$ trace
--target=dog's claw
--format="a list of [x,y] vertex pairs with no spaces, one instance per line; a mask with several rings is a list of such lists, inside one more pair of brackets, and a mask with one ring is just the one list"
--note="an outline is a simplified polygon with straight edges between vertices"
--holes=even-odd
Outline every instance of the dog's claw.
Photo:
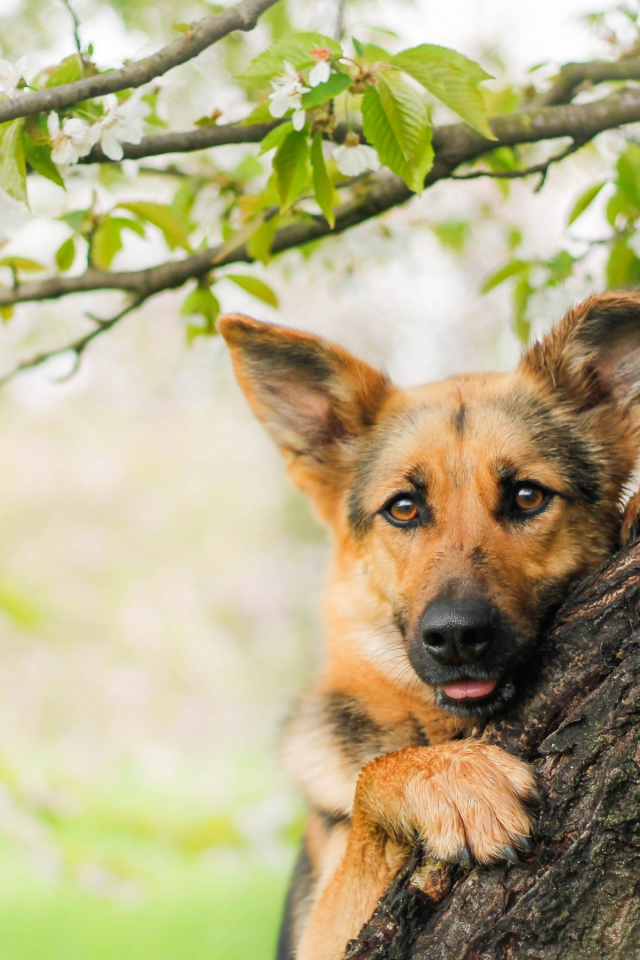
[[535,805],[542,805],[544,801],[544,797],[540,790],[534,788],[529,791],[528,797],[530,802]]
[[625,544],[630,545],[636,542],[640,537],[640,521],[635,520],[631,525],[625,538]]
[[506,844],[502,846],[500,852],[502,857],[509,862],[513,864],[518,864],[520,861],[517,853],[513,846]]
[[472,865],[474,861],[469,845],[465,844],[458,852],[458,859],[461,864],[466,865]]

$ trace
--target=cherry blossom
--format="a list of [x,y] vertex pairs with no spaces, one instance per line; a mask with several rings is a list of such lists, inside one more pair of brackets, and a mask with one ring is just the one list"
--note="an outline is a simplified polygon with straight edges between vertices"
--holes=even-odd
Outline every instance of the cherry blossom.
[[91,126],[79,118],[73,117],[64,119],[61,126],[59,115],[53,111],[48,117],[47,123],[49,135],[53,145],[51,156],[52,161],[59,165],[65,165],[77,163],[78,159],[88,154],[96,141],[97,135],[96,125]]
[[150,111],[150,106],[139,97],[133,96],[125,102],[119,104],[115,97],[106,98],[108,102],[106,112],[103,118],[95,125],[97,129],[97,138],[105,155],[116,162],[124,157],[122,142],[137,144],[142,141],[144,120]]
[[329,78],[331,73],[330,63],[331,57],[331,51],[325,47],[321,47],[310,51],[311,56],[313,56],[316,62],[309,75],[309,86],[314,87],[326,82]]
[[25,55],[15,62],[5,59],[0,59],[0,92],[10,97],[14,95],[25,72],[28,58]]
[[292,121],[295,130],[300,131],[304,125],[306,114],[301,102],[302,95],[310,90],[304,85],[298,73],[289,62],[284,61],[285,74],[270,82],[274,91],[268,96],[271,101],[269,108],[270,115],[276,118],[282,118],[289,110],[293,110]]
[[333,157],[340,172],[347,176],[357,176],[369,169],[373,171],[380,169],[380,163],[376,151],[371,147],[361,143],[358,134],[348,134],[343,145],[334,148]]

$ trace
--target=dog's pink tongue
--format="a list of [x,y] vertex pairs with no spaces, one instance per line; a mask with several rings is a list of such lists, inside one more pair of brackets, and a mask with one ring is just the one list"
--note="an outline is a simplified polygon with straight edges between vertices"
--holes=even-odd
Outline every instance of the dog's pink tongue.
[[487,680],[464,680],[445,685],[443,689],[448,698],[460,700],[468,698],[480,698],[488,695],[493,692],[498,683],[497,679],[491,679]]

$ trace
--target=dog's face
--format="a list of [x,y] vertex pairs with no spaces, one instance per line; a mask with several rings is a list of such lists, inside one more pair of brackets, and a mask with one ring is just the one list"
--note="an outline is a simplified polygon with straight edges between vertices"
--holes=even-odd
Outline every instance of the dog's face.
[[636,403],[640,389],[640,299],[612,294],[591,299],[569,314],[542,343],[533,346],[514,373],[461,376],[409,390],[395,388],[386,377],[339,348],[306,334],[233,316],[221,320],[221,330],[231,347],[238,376],[251,404],[283,450],[294,481],[311,495],[336,535],[341,583],[359,577],[348,614],[391,646],[399,634],[414,675],[435,691],[436,704],[449,711],[476,716],[496,712],[522,686],[535,663],[535,642],[543,624],[574,583],[596,567],[616,546],[620,520],[620,499],[637,457]]

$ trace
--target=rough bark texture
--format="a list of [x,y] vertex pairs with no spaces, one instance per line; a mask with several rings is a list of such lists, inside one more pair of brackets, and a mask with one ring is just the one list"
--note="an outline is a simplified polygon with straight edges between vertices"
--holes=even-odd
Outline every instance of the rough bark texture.
[[510,714],[484,731],[491,741],[534,764],[544,797],[533,852],[518,866],[466,869],[420,864],[418,853],[409,861],[357,940],[350,943],[346,956],[351,960],[598,960],[640,958],[640,545],[619,554],[573,593],[539,647],[540,672],[523,700]]

